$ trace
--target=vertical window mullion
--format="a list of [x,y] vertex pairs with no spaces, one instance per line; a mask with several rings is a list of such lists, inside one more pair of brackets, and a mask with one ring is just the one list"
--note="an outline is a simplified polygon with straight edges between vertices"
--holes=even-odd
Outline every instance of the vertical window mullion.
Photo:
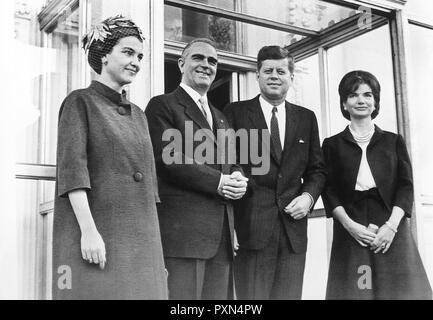
[[331,117],[329,92],[328,63],[328,54],[327,49],[320,47],[318,48],[319,70],[320,92],[321,109],[322,127],[322,131],[319,135],[323,138],[331,136]]

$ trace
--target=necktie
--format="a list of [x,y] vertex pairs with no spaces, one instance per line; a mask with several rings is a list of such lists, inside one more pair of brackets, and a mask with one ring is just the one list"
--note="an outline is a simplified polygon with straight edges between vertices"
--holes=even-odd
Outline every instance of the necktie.
[[210,109],[205,107],[208,107],[207,102],[205,97],[201,97],[199,100],[200,106],[201,106],[201,110],[211,129],[213,129],[212,118],[210,114]]
[[276,155],[279,161],[281,160],[282,150],[278,121],[277,116],[276,118],[277,107],[274,107],[272,110],[271,126],[271,136],[275,149]]

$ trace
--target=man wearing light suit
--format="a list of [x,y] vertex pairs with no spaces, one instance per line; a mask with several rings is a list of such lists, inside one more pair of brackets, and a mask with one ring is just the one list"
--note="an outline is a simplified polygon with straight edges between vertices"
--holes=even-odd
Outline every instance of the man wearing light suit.
[[[247,179],[243,175],[240,167],[218,158],[219,153],[215,142],[216,130],[229,128],[225,116],[207,101],[207,93],[215,77],[217,69],[217,52],[212,42],[206,39],[196,39],[186,46],[178,63],[182,76],[182,82],[174,92],[152,98],[145,110],[155,154],[161,204],[157,205],[165,262],[168,273],[169,299],[227,299],[231,297],[234,226],[232,200],[240,199],[246,191]],[[204,144],[192,137],[199,133],[206,141],[206,161],[196,158],[196,153]],[[176,143],[176,135],[173,135],[174,140],[167,139],[166,134],[179,132],[180,138]]]
[[232,103],[223,110],[234,130],[245,129],[266,129],[270,136],[270,145],[259,150],[270,157],[270,170],[264,175],[252,175],[253,161],[241,166],[249,179],[247,195],[235,204],[235,228],[239,243],[239,249],[235,263],[235,278],[236,294],[239,299],[301,299],[307,244],[307,215],[314,205],[322,190],[325,179],[324,163],[320,145],[317,121],[313,112],[307,109],[287,102],[286,96],[293,79],[294,61],[288,51],[278,46],[266,46],[259,51],[257,62],[257,77],[260,89],[260,95],[251,100]]

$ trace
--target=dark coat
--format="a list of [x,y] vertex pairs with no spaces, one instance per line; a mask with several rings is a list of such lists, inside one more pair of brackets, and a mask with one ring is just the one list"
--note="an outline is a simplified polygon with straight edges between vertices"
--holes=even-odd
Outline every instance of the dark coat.
[[[322,191],[325,179],[324,166],[318,131],[317,121],[313,112],[305,108],[286,102],[286,129],[285,140],[281,162],[277,161],[272,143],[269,151],[269,146],[263,150],[268,157],[270,153],[270,169],[268,173],[263,175],[251,175],[251,169],[255,166],[249,157],[248,163],[240,163],[244,171],[250,180],[247,195],[235,206],[235,226],[240,246],[245,249],[262,249],[267,243],[271,236],[278,219],[282,219],[285,229],[293,250],[297,253],[305,253],[307,246],[307,217],[296,221],[284,212],[284,208],[296,197],[307,191],[316,201]],[[260,105],[259,96],[251,100],[232,103],[223,111],[230,123],[235,130],[243,129],[263,129],[269,131]],[[259,146],[259,155],[262,151]],[[261,145],[261,137],[258,144]]]
[[[228,174],[241,169],[235,165],[225,164],[220,165],[215,159],[214,163],[205,163],[192,159],[193,155],[187,152],[186,144],[190,144],[192,153],[200,146],[201,142],[191,140],[191,136],[188,136],[186,126],[191,125],[190,133],[194,134],[200,129],[208,129],[208,137],[214,139],[214,134],[196,104],[182,88],[178,87],[174,92],[152,98],[146,109],[156,162],[161,202],[158,206],[158,210],[164,254],[165,257],[208,259],[215,255],[219,246],[223,230],[224,214],[227,212],[232,242],[233,244],[233,209],[231,203],[225,200],[217,194],[221,173]],[[170,129],[176,129],[181,135],[183,149],[178,152],[172,151],[171,155],[178,157],[179,163],[167,164],[163,159],[170,142],[163,141],[163,133]],[[214,129],[228,129],[228,123],[222,113],[214,107],[210,106],[214,121]],[[217,146],[212,140],[210,147],[217,157]],[[192,164],[186,164],[190,159]]]
[[[367,148],[367,160],[380,195],[390,213],[393,206],[397,206],[404,210],[406,216],[410,218],[414,199],[413,192],[412,170],[409,156],[402,136],[382,130],[378,126]],[[362,151],[355,141],[348,127],[344,131],[332,137],[325,139],[323,143],[323,150],[328,172],[326,187],[322,196],[327,216],[332,218],[332,210],[339,206],[345,207],[351,204],[354,200],[357,175],[362,155]]]
[[[156,206],[158,199],[153,152],[145,115],[143,111],[133,104],[122,98],[120,94],[99,82],[94,81],[89,88],[72,92],[62,104],[59,115],[57,159],[57,176],[53,234],[53,299],[167,299],[166,279]],[[68,197],[68,193],[77,189],[86,189],[91,212],[97,228],[105,243],[107,258],[105,270],[100,270],[98,266],[83,260],[81,253],[81,234],[79,226]],[[72,289],[63,289],[57,285],[66,267],[71,269]]]

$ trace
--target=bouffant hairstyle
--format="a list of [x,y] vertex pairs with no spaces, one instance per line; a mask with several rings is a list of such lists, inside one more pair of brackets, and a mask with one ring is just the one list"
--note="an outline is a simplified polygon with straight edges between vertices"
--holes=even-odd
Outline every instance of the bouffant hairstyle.
[[294,58],[287,49],[281,47],[276,45],[272,45],[274,46],[265,46],[261,48],[258,54],[257,59],[257,68],[258,72],[262,67],[263,61],[268,60],[276,60],[285,59],[287,58],[289,62],[289,70],[292,75],[294,72],[295,67],[295,63]]
[[119,15],[115,17],[111,17],[105,20],[99,25],[92,27],[92,29],[83,39],[83,47],[88,54],[88,61],[90,66],[97,74],[101,74],[102,68],[102,58],[112,52],[113,47],[117,45],[120,39],[132,36],[137,38],[141,42],[143,42],[144,38],[141,31],[132,20],[130,20]]
[[375,108],[371,116],[373,120],[379,114],[380,108],[380,94],[381,88],[379,82],[375,76],[369,72],[360,70],[356,70],[348,73],[343,77],[339,85],[338,91],[340,96],[340,106],[341,112],[346,119],[350,120],[350,116],[349,112],[344,109],[343,103],[347,101],[348,96],[353,93],[358,89],[361,84],[366,84],[371,88],[375,103]]

